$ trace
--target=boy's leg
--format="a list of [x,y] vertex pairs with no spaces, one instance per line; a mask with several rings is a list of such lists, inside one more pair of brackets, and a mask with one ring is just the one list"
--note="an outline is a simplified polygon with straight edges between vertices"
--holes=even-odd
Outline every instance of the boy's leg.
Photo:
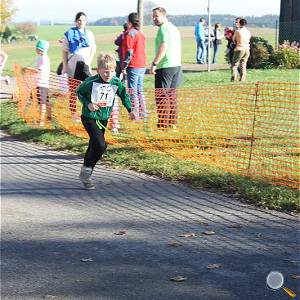
[[[106,144],[104,135],[105,131],[105,129],[103,128],[99,128],[99,127],[94,119],[89,119],[82,116],[82,122],[88,134],[90,139],[89,144],[89,146],[85,155],[84,161],[84,165],[93,169],[98,161],[100,160],[107,147]],[[107,122],[104,123],[104,125],[102,121],[102,125],[105,126],[107,125]]]
[[[82,122],[90,138],[88,148],[85,155],[84,160],[84,164],[81,169],[79,177],[83,184],[86,189],[95,189],[94,185],[91,179],[92,172],[96,164],[101,158],[106,149],[106,145],[104,135],[105,130],[102,128],[100,129],[95,120],[86,118],[82,116]],[[103,125],[106,126],[106,121]]]
[[40,120],[39,124],[40,126],[44,126],[46,113],[46,105],[48,97],[48,89],[44,87],[37,87],[37,94],[38,102],[40,105]]
[[120,128],[119,119],[119,102],[117,97],[116,97],[112,111],[111,116],[111,128],[110,126],[112,133],[116,134],[117,132],[118,134],[118,129]]

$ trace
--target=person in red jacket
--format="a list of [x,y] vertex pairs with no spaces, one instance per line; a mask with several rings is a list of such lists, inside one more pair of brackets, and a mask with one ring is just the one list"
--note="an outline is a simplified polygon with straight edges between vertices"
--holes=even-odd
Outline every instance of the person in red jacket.
[[124,36],[124,43],[122,48],[124,61],[122,67],[124,75],[127,75],[127,82],[131,98],[131,102],[136,121],[146,116],[146,109],[145,100],[143,92],[143,81],[145,72],[146,62],[146,51],[145,38],[144,34],[140,30],[140,22],[137,13],[130,13],[127,20],[128,28]]

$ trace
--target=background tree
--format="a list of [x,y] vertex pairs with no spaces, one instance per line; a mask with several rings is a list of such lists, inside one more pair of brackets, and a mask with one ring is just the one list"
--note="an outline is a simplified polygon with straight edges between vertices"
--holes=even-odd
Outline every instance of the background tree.
[[3,32],[13,16],[17,10],[14,6],[12,0],[1,0],[0,3],[0,11],[1,29],[0,27],[1,32]]
[[149,1],[145,1],[144,4],[144,23],[145,25],[149,25],[152,24],[152,10],[153,8],[158,6],[155,2]]
[[35,34],[37,30],[36,24],[31,22],[26,22],[24,23],[17,23],[15,27],[16,31],[25,36]]

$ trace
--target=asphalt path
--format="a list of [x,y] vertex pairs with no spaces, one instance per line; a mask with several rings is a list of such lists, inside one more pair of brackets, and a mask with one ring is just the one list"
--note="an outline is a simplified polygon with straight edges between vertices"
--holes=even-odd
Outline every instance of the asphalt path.
[[[44,146],[19,141],[2,131],[1,152],[1,299],[49,299],[174,300],[211,299],[229,300],[290,299],[283,289],[273,290],[266,287],[266,277],[270,271],[280,271],[285,277],[284,285],[298,294],[296,299],[300,299],[299,279],[295,275],[299,275],[299,220],[297,216],[256,208],[225,196],[201,190],[192,189],[183,185],[127,170],[115,169],[102,164],[97,165],[94,175],[96,191],[85,191],[78,179],[82,158],[69,153],[50,150]],[[170,281],[175,276],[182,276],[185,280],[181,282]]]

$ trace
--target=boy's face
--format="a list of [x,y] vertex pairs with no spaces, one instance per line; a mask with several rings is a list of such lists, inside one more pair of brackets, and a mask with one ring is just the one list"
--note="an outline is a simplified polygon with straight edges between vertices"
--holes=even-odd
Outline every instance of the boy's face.
[[37,55],[43,55],[43,52],[40,50],[36,48],[35,50],[36,50]]
[[97,68],[97,72],[100,76],[105,82],[109,82],[113,77],[115,74],[115,69],[111,67],[107,67],[109,68]]

